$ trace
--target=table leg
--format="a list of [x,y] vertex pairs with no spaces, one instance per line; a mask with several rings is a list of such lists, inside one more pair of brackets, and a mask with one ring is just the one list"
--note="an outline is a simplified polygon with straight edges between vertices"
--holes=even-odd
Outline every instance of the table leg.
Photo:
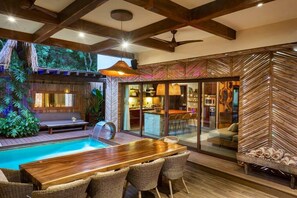
[[291,174],[291,177],[290,186],[293,190],[295,187],[295,182],[296,180],[295,175]]
[[250,168],[248,163],[244,163],[244,171],[247,176],[249,172],[249,170]]
[[49,128],[48,130],[49,134],[52,134],[53,130],[53,128]]

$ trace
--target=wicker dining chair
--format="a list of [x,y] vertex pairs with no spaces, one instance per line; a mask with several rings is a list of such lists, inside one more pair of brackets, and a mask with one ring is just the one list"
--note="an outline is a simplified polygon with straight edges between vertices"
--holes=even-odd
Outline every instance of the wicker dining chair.
[[88,179],[82,180],[78,180],[73,182],[57,185],[48,187],[46,190],[37,190],[32,192],[32,198],[85,198],[88,196],[87,195],[86,191],[91,179],[89,177]]
[[[29,196],[31,196],[31,194],[33,190],[33,184],[25,183],[21,183],[20,176],[20,172],[19,170],[1,169],[0,168],[0,172],[3,173],[2,178],[0,182],[0,197],[3,198],[25,198]],[[3,179],[3,174],[6,177],[4,178]],[[7,179],[7,181],[3,181],[6,179]]]
[[155,189],[159,198],[161,198],[160,194],[157,187],[158,181],[158,179],[160,172],[165,160],[161,158],[151,162],[140,164],[130,166],[130,169],[128,173],[127,180],[127,186],[129,182],[130,183],[138,190],[138,197],[140,198],[142,197],[141,192],[142,191],[147,191],[153,189]]
[[106,172],[100,172],[95,175],[91,177],[91,181],[87,191],[90,198],[121,198],[123,195],[123,189],[125,184],[127,173],[128,175],[129,168],[123,168],[121,169],[116,171],[110,172],[112,171]]
[[190,154],[190,151],[186,151],[186,152],[171,156],[168,157],[164,157],[165,161],[165,162],[162,169],[162,175],[166,177],[168,179],[169,183],[170,194],[171,198],[173,198],[172,184],[172,180],[176,180],[181,178],[184,186],[188,194],[189,192],[189,191],[187,187],[183,178],[183,174],[187,160]]

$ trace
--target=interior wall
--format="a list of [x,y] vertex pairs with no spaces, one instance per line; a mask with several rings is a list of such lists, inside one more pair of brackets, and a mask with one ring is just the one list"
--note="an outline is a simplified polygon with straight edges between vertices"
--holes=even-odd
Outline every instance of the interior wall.
[[208,38],[203,39],[204,42],[184,45],[177,47],[174,53],[157,50],[153,50],[144,52],[138,54],[138,61],[140,65],[156,63],[167,61],[171,61],[175,60],[205,56],[224,53],[243,50],[256,48],[276,45],[295,42],[297,41],[297,19],[294,19],[286,21],[264,26],[238,31],[236,40],[228,40],[217,36],[213,36]]

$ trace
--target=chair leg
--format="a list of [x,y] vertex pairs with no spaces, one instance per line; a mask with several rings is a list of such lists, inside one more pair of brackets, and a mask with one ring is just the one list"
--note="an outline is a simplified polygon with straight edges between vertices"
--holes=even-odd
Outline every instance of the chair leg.
[[124,198],[128,187],[129,182],[126,180],[125,186],[124,186],[122,198]]
[[184,186],[185,186],[187,192],[189,195],[189,191],[186,185],[183,177],[182,176],[182,181]]
[[141,191],[138,191],[138,198],[142,198],[142,196]]
[[173,198],[173,193],[172,184],[171,180],[168,180],[169,182],[170,196],[170,198]]
[[159,198],[161,198],[160,194],[157,187],[155,189],[157,193],[158,197]]

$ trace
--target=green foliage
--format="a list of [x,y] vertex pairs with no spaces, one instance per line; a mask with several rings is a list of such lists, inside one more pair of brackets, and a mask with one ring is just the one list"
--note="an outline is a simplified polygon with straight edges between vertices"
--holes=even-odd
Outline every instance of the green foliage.
[[69,49],[43,45],[37,44],[35,45],[36,49],[38,58],[38,62],[40,67],[53,68],[68,70],[93,71],[97,71],[97,56],[98,55],[80,51],[76,51]]
[[[48,46],[39,44],[35,44],[38,59],[38,63],[40,67],[51,68],[66,70],[91,71],[97,71],[97,55],[85,52],[62,48],[52,46]],[[20,61],[14,51],[11,58],[11,64],[21,65]],[[5,39],[0,39],[0,51],[5,44],[7,40]]]
[[38,133],[39,129],[39,120],[36,118],[34,116],[27,107],[31,100],[28,96],[29,87],[28,78],[28,73],[30,73],[30,69],[28,68],[26,63],[18,60],[19,64],[15,62],[9,66],[9,78],[1,78],[0,83],[1,93],[6,93],[0,95],[0,112],[3,116],[3,118],[0,118],[0,135],[8,137],[22,137],[34,135]]
[[0,118],[0,134],[7,137],[11,137],[13,138],[18,137],[22,137],[36,135],[39,130],[39,125],[38,127],[39,120],[36,118],[34,116],[30,111],[26,110],[21,110],[21,111],[20,115],[17,111],[13,111],[9,112],[6,118]]
[[91,91],[91,94],[88,102],[89,104],[87,110],[87,114],[97,115],[98,121],[99,121],[104,119],[102,111],[104,100],[104,98],[100,90],[95,88]]

